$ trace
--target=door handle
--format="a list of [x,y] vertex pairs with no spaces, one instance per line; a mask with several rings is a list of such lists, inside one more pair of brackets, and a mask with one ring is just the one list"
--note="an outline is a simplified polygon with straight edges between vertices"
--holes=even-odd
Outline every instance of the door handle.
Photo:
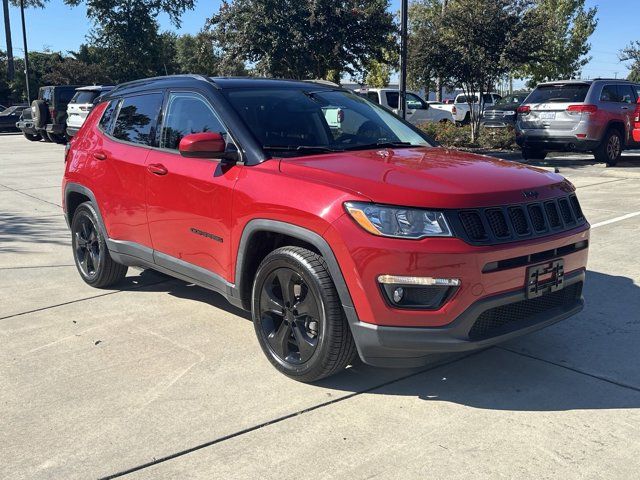
[[166,175],[168,172],[167,168],[164,165],[160,164],[150,164],[147,166],[147,170],[151,173],[155,174],[156,175]]
[[98,160],[106,160],[107,158],[106,154],[105,154],[101,152],[95,152],[94,154],[93,152],[93,157]]
[[622,106],[622,110],[629,110],[629,107],[625,107],[627,106],[623,107]]

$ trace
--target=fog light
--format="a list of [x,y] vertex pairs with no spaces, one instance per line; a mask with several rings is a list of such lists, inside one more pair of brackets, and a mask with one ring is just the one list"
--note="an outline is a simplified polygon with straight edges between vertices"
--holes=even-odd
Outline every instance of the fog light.
[[395,289],[393,293],[393,301],[396,303],[400,303],[403,297],[404,293],[404,291],[402,287],[399,287]]
[[377,278],[383,292],[389,304],[396,308],[411,309],[436,310],[442,307],[446,301],[450,299],[456,291],[461,283],[459,279],[445,278],[419,277],[385,275],[381,275]]

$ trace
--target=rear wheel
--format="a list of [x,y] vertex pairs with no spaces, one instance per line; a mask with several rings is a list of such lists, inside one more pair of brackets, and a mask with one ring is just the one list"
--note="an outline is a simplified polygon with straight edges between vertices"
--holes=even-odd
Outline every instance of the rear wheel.
[[528,160],[543,160],[546,158],[547,152],[543,151],[543,150],[524,147],[521,152],[523,159]]
[[87,284],[97,288],[106,288],[119,282],[126,276],[127,270],[126,266],[114,262],[109,253],[105,240],[98,227],[97,215],[93,206],[90,202],[85,202],[76,208],[71,225],[72,243],[75,263],[82,278]]
[[318,254],[300,247],[282,247],[270,253],[259,266],[254,283],[252,297],[252,310],[254,325],[259,342],[266,356],[279,371],[296,380],[304,382],[313,382],[343,370],[356,357],[355,345],[337,293],[324,259]]
[[602,142],[594,152],[595,159],[599,162],[605,163],[608,167],[616,165],[621,156],[622,150],[622,137],[619,131],[615,129],[610,129],[606,134]]
[[23,132],[23,135],[27,140],[32,141],[39,141],[43,138],[40,135],[36,134],[31,134]]

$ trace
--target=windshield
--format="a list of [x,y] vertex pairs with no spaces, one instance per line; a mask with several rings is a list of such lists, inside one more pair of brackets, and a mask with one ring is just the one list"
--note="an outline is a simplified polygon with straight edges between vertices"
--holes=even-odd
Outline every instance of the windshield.
[[385,109],[358,95],[338,90],[308,90],[285,88],[267,88],[222,90],[231,104],[266,152],[282,155],[293,155],[384,147],[430,146],[427,137]]
[[587,84],[560,84],[556,85],[543,85],[536,88],[527,99],[527,103],[534,103],[557,102],[561,103],[572,102],[584,102],[590,86]]

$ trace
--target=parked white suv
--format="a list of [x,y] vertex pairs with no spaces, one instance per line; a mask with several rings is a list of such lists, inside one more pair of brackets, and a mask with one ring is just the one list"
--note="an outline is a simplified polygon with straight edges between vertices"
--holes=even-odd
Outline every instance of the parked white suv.
[[496,93],[484,93],[482,96],[482,102],[478,102],[480,97],[478,93],[473,93],[468,96],[463,93],[457,95],[455,98],[452,112],[454,120],[457,124],[467,124],[471,118],[468,97],[470,96],[474,111],[481,115],[485,108],[494,106],[502,97]]
[[[413,92],[406,92],[406,120],[412,124],[416,125],[428,122],[453,122],[453,117],[450,110],[447,109],[433,108],[417,94]],[[399,101],[399,90],[390,88],[359,88],[354,92],[397,113]]]
[[76,89],[76,92],[67,107],[67,125],[66,132],[69,137],[73,137],[78,131],[84,122],[94,105],[94,101],[100,96],[112,90],[114,86],[84,86]]

